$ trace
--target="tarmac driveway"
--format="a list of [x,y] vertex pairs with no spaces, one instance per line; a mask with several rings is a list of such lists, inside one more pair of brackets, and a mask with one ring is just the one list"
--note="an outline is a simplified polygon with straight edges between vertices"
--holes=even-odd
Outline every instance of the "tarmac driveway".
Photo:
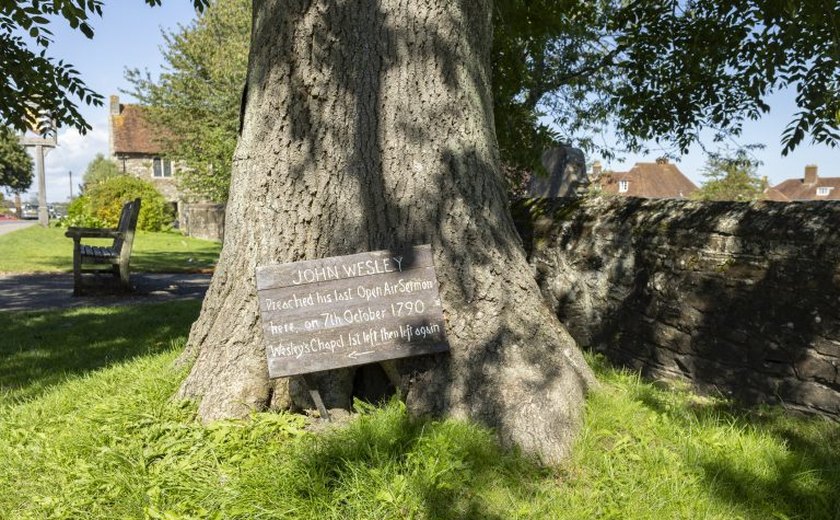
[[56,274],[6,275],[0,275],[0,311],[17,311],[90,306],[105,306],[159,302],[166,301],[203,298],[209,285],[211,274],[173,274],[139,273],[131,274],[131,283],[135,290],[131,293],[116,295],[97,295],[78,297],[73,297],[73,275],[69,273]]
[[6,220],[0,220],[0,235],[1,235],[37,224],[37,221]]

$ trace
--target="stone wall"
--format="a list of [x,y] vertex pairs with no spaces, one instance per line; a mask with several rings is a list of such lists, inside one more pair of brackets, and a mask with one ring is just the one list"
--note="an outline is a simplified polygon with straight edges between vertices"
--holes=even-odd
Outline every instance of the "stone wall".
[[221,204],[205,203],[186,203],[182,205],[181,218],[181,224],[180,228],[182,232],[189,236],[207,240],[222,241],[224,234],[225,206]]
[[641,370],[645,376],[687,379],[700,391],[723,394],[748,403],[781,403],[788,407],[840,418],[840,203],[824,202],[790,203],[709,203],[666,200],[604,198],[547,203],[530,212],[541,216],[521,219],[521,233],[545,297],[580,344],[605,354],[609,359]]

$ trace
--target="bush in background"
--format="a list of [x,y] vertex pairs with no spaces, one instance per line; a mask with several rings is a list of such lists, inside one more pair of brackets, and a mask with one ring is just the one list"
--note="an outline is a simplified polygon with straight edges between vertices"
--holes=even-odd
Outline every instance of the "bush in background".
[[90,198],[86,195],[82,195],[72,200],[69,204],[67,210],[67,216],[56,221],[58,226],[63,227],[89,227],[96,228],[109,227],[106,222],[93,216],[90,204]]
[[116,177],[111,177],[89,187],[84,194],[73,201],[68,208],[68,216],[63,223],[69,226],[96,227],[117,227],[123,204],[136,198],[141,198],[141,206],[136,229],[148,231],[160,231],[169,229],[174,217],[171,209],[164,198],[150,182],[130,176],[121,175]]

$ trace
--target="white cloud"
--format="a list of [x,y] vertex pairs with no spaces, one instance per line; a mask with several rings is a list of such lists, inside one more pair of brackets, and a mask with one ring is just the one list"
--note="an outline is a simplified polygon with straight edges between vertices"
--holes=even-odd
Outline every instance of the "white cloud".
[[[46,155],[45,160],[46,194],[48,202],[62,202],[67,201],[70,195],[70,182],[68,172],[72,172],[73,182],[73,193],[78,194],[78,185],[89,162],[99,153],[107,155],[108,151],[108,134],[107,127],[104,121],[91,121],[93,129],[82,135],[74,129],[66,129],[59,132],[58,141],[58,146]],[[33,194],[38,195],[37,174],[30,191],[25,197],[30,198]],[[34,149],[29,149],[32,154]]]

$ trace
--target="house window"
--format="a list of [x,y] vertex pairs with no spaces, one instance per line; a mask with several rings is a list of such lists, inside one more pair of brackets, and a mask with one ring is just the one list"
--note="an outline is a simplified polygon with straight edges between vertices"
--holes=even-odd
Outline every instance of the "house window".
[[153,177],[158,178],[168,178],[172,176],[172,172],[171,161],[168,159],[154,158],[153,163]]
[[629,189],[629,181],[623,180],[619,182],[619,187],[618,192],[620,193],[624,193],[628,191]]
[[827,196],[829,195],[832,188],[833,187],[818,187],[816,191],[816,195],[819,196]]

